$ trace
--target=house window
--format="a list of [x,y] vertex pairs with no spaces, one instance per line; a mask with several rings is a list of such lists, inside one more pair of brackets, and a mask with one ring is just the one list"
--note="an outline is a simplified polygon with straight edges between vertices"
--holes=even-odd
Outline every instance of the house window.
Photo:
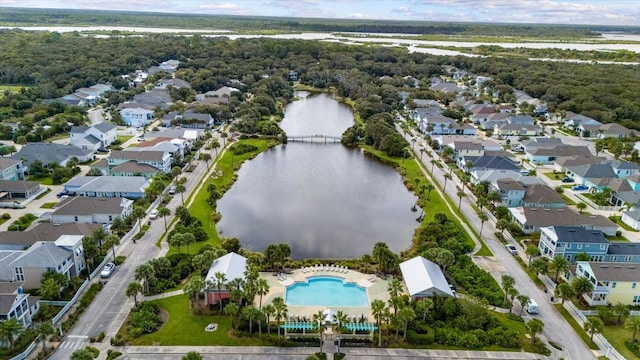
[[583,244],[577,244],[577,248],[578,250],[582,249]]
[[633,282],[635,283],[632,283],[632,289],[635,289],[637,284],[638,283]]
[[610,261],[614,262],[617,261],[617,256],[612,256],[610,260]]
[[627,262],[633,261],[632,260],[632,256],[625,256],[625,257],[624,261]]
[[571,245],[573,245],[571,243],[567,243],[565,246],[566,249],[571,249]]
[[25,281],[23,269],[22,267],[15,267],[14,269],[17,281],[23,282]]
[[600,250],[605,250],[606,244],[601,244],[600,246]]
[[74,216],[74,221],[77,222],[78,222],[78,216]]
[[634,296],[633,299],[633,301],[631,301],[635,304],[640,304],[640,296],[636,295],[638,296]]
[[612,283],[612,288],[616,288],[617,283],[615,282]]

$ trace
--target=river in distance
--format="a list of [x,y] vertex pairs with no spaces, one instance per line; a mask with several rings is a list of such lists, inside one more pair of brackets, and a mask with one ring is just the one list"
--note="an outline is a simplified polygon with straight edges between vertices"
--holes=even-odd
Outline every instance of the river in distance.
[[[258,155],[255,159],[245,162],[238,172],[238,179],[219,201],[217,209],[223,216],[217,227],[221,237],[237,237],[243,246],[254,251],[262,251],[269,244],[287,243],[291,247],[292,257],[297,259],[312,258],[334,259],[358,257],[371,252],[376,241],[386,242],[391,250],[398,252],[409,247],[419,213],[410,211],[417,199],[403,184],[401,176],[392,168],[366,155],[359,149],[346,147],[339,142],[315,140],[312,142],[291,142],[277,146]],[[297,92],[300,100],[288,105],[281,126],[289,136],[322,134],[340,136],[344,130],[353,124],[353,115],[348,107],[336,101],[328,94],[311,95],[305,92]]]

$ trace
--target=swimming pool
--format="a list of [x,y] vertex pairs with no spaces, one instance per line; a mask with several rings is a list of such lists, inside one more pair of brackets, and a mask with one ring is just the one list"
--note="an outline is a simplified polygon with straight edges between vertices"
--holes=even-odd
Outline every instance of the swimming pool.
[[352,283],[344,283],[344,279],[335,277],[326,277],[312,277],[302,282],[296,282],[286,288],[285,297],[285,301],[287,305],[298,306],[322,306],[345,307],[368,307],[369,305],[366,289]]

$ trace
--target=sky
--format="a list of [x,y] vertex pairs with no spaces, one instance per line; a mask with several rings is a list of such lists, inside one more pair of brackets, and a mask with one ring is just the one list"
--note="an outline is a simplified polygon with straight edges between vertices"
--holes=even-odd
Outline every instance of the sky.
[[363,19],[371,19],[441,21],[567,24],[615,25],[640,26],[640,0],[172,0],[0,0],[0,12],[2,7],[51,8],[144,11],[178,13],[298,17]]

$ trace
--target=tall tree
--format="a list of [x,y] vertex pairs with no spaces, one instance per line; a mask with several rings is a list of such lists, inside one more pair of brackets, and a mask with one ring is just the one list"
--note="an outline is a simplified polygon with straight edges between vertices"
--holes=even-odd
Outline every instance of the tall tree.
[[445,173],[444,175],[444,179],[443,192],[446,196],[446,193],[447,181],[451,179],[452,177],[449,173]]
[[175,188],[175,192],[180,194],[181,198],[181,202],[183,206],[185,205],[184,200],[184,195],[182,195],[186,192],[186,188],[185,185],[181,184],[177,184]]
[[263,296],[267,295],[270,289],[268,283],[265,279],[258,279],[256,286],[256,293],[259,297],[259,309],[262,309],[262,300]]
[[554,294],[556,297],[561,299],[561,303],[564,304],[565,301],[574,297],[575,296],[575,292],[571,285],[567,283],[562,283],[557,285],[554,291]]
[[407,339],[406,338],[408,323],[412,321],[416,318],[416,315],[414,311],[411,307],[407,306],[406,306],[399,309],[397,316],[399,320],[403,323],[403,338]]
[[146,213],[142,207],[136,206],[138,207],[134,207],[132,212],[130,216],[136,221],[138,222],[139,227],[139,231],[142,232],[142,220],[146,215]]
[[216,272],[214,275],[215,280],[217,289],[218,291],[218,297],[220,309],[221,312],[222,310],[222,298],[221,296],[222,286],[226,286],[227,281],[228,281],[225,274],[221,272]]
[[257,318],[258,318],[259,314],[260,311],[252,305],[249,305],[242,308],[242,314],[243,318],[249,320],[249,334],[251,337],[253,325],[253,320]]
[[280,335],[280,323],[283,318],[286,318],[287,314],[287,306],[284,302],[283,298],[281,297],[276,297],[273,301],[273,306],[275,311],[274,315],[277,323],[278,333],[278,338]]
[[535,335],[542,332],[544,328],[544,323],[540,320],[536,318],[529,320],[525,325],[527,330],[528,330],[531,335],[532,340],[531,344],[533,345],[535,341],[536,336]]
[[394,278],[388,283],[387,290],[389,293],[390,297],[395,297],[399,295],[403,290],[403,286],[402,282],[398,279]]
[[420,299],[416,301],[416,312],[422,315],[422,321],[426,321],[426,317],[429,312],[433,309],[434,305],[433,300],[425,297]]
[[148,294],[150,290],[150,284],[151,280],[155,278],[155,271],[152,265],[148,263],[145,263],[140,265],[136,268],[134,276],[136,280],[143,282],[145,294]]
[[507,302],[508,290],[514,287],[515,283],[515,279],[512,276],[508,275],[502,275],[501,280],[503,290],[505,293],[504,303],[506,303]]
[[457,191],[456,194],[459,197],[458,212],[460,212],[462,198],[466,196],[466,193],[463,191]]
[[517,296],[518,302],[519,302],[521,307],[519,315],[522,316],[526,304],[530,299],[530,297],[526,295],[522,294],[521,294]]
[[479,233],[479,237],[482,237],[482,235],[484,224],[489,218],[487,217],[489,216],[484,213],[481,213],[478,215],[481,222],[481,228]]
[[0,323],[0,339],[6,340],[9,344],[9,349],[14,349],[15,339],[16,335],[21,331],[23,327],[21,323],[15,318],[11,318]]
[[315,325],[317,323],[320,346],[320,353],[322,353],[323,337],[323,335],[326,329],[325,315],[321,310],[313,314],[313,318],[312,319]]
[[571,284],[572,288],[573,288],[577,298],[579,299],[583,296],[581,295],[592,292],[594,288],[594,285],[588,278],[584,277],[576,277],[572,280]]
[[640,316],[629,316],[625,321],[624,325],[624,329],[633,331],[632,332],[632,340],[635,344],[636,339],[636,335],[639,330],[640,332]]
[[617,324],[621,324],[624,319],[629,316],[630,312],[630,310],[628,306],[620,302],[617,303],[617,304],[613,306],[613,312],[617,317]]
[[348,317],[349,316],[342,311],[343,310],[338,310],[334,315],[334,322],[336,325],[333,330],[337,333],[338,339],[338,353],[340,353],[340,349],[342,334],[343,334],[345,329],[345,325],[349,322]]
[[163,218],[164,222],[165,232],[168,231],[167,225],[167,221],[166,217],[170,215],[171,215],[171,210],[168,208],[164,206],[160,206],[159,208],[158,206],[158,216],[160,216]]
[[139,282],[135,281],[128,284],[125,294],[128,297],[133,297],[134,301],[134,306],[137,306],[137,295],[143,291],[143,287],[142,286]]
[[99,248],[99,254],[102,255],[103,251],[102,253],[103,245],[104,241],[109,234],[108,233],[104,228],[104,227],[100,226],[95,229],[92,233],[91,237],[93,241]]
[[531,266],[531,263],[534,256],[538,256],[540,253],[539,249],[536,245],[530,244],[530,246],[529,244],[525,250],[525,253],[528,257],[528,266]]
[[590,335],[590,339],[592,343],[594,334],[596,334],[601,333],[604,328],[604,324],[602,320],[600,318],[594,317],[590,317],[584,322],[583,326],[584,330]]
[[555,256],[551,262],[549,262],[549,270],[553,272],[554,274],[554,280],[556,284],[558,283],[558,279],[560,274],[565,273],[569,268],[569,264],[567,260],[563,257],[561,256]]
[[112,250],[112,254],[114,261],[116,257],[115,250],[115,249],[119,244],[120,246],[120,237],[114,234],[110,234],[105,238],[104,243],[105,248],[109,249],[110,247]]
[[266,304],[262,309],[263,312],[266,318],[267,332],[270,336],[270,328],[271,328],[270,324],[270,320],[271,316],[275,314],[275,309],[273,305],[269,304]]
[[373,315],[376,320],[376,325],[378,332],[378,347],[381,347],[382,341],[381,342],[382,332],[381,325],[384,318],[384,312],[386,305],[384,301],[377,299],[372,301],[371,306]]
[[197,310],[200,308],[199,303],[199,295],[202,291],[205,286],[205,282],[203,278],[199,275],[192,275],[187,283],[184,287],[184,293],[188,295],[190,302],[191,308]]
[[42,344],[43,351],[46,355],[46,341],[48,337],[54,334],[54,329],[52,323],[49,321],[45,321],[40,323],[35,327],[34,331],[36,335],[36,339]]

